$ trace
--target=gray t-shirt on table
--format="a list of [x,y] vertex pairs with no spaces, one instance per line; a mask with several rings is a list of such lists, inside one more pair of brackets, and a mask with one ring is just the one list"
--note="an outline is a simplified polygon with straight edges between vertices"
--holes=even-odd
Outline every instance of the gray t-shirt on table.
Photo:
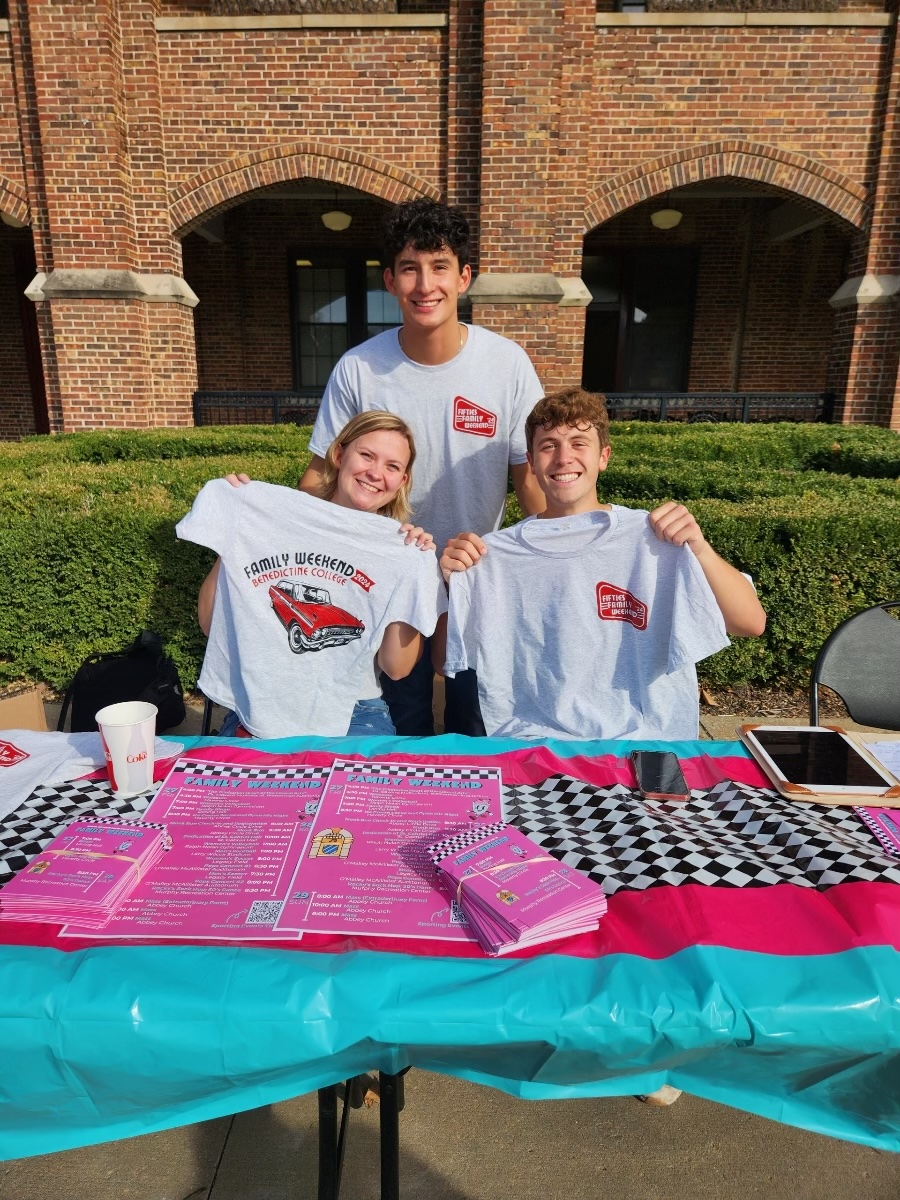
[[544,392],[528,356],[519,345],[480,326],[467,326],[468,337],[460,353],[448,362],[433,367],[412,362],[400,348],[397,329],[386,331],[347,352],[336,364],[325,391],[310,442],[310,451],[323,458],[332,442],[351,418],[364,410],[390,411],[405,420],[413,431],[417,452],[413,473],[412,505],[414,522],[432,533],[439,548],[459,532],[472,531],[481,535],[498,528],[504,514],[508,466],[526,462],[524,421]]
[[446,596],[435,553],[405,543],[398,522],[384,516],[351,510],[288,488],[255,481],[237,489],[221,478],[203,486],[190,511],[175,528],[179,537],[212,548],[222,559],[208,644],[199,683],[205,695],[236,712],[245,728],[256,737],[272,738],[308,734],[344,736],[356,701],[381,696],[374,660],[388,624],[402,621],[430,637],[440,614],[446,610]]
[[470,570],[451,575],[446,672],[449,676],[471,667],[477,671],[481,709],[488,735],[534,738],[694,739],[698,736],[699,710],[695,663],[729,644],[721,611],[692,550],[658,540],[644,511],[615,506],[611,509],[550,520],[531,518],[485,538],[489,553]]

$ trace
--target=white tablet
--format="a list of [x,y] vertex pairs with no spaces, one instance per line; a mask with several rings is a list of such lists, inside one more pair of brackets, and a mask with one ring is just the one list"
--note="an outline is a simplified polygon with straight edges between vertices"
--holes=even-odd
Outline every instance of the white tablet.
[[743,725],[740,736],[782,794],[799,798],[815,793],[836,798],[844,796],[881,797],[894,790],[895,795],[900,795],[897,781],[884,769],[864,754],[843,731],[837,728],[764,725]]

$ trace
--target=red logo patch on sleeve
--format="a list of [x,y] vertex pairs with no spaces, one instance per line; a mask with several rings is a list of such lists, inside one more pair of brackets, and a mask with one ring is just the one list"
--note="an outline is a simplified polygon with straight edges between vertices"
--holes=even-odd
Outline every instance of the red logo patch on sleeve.
[[29,753],[10,742],[0,740],[0,767],[11,767],[21,762],[30,757]]
[[457,396],[454,401],[453,422],[454,430],[492,439],[496,435],[497,423],[497,416],[493,413],[468,400],[461,396]]
[[628,622],[637,629],[642,630],[647,627],[648,611],[647,605],[625,589],[600,581],[596,588],[599,619]]

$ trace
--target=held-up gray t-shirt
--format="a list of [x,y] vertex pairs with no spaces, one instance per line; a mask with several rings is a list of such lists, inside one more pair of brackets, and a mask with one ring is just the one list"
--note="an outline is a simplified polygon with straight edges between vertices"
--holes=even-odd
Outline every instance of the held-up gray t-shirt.
[[222,558],[210,634],[199,683],[207,697],[237,712],[243,726],[256,737],[273,738],[303,734],[344,736],[356,701],[381,695],[374,660],[388,624],[402,621],[429,637],[447,601],[435,553],[406,544],[398,522],[384,516],[351,510],[292,489],[256,481],[238,488],[221,479],[206,484],[176,529],[177,536],[211,548]]
[[488,735],[534,738],[694,739],[698,736],[699,712],[695,663],[729,644],[721,611],[692,550],[658,540],[649,524],[647,512],[617,507],[550,521],[532,518],[484,538],[489,552],[472,569],[451,575],[446,674],[473,668],[477,671],[481,709]]
[[503,518],[509,466],[526,462],[524,420],[544,393],[527,354],[515,343],[479,326],[467,326],[469,336],[459,354],[447,363],[431,366],[415,363],[401,351],[397,329],[387,331],[348,351],[336,364],[325,391],[310,442],[310,451],[323,458],[332,442],[351,418],[364,410],[390,411],[405,420],[413,431],[417,449],[411,497],[414,521],[432,534],[439,549],[460,532],[471,531],[481,535],[497,528]]

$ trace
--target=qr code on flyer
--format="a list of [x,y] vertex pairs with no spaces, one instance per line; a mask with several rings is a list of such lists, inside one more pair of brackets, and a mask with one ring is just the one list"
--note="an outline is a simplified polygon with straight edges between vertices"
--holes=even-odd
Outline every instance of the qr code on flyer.
[[470,924],[461,905],[455,900],[451,900],[451,914],[450,921],[451,925],[457,925],[462,926]]
[[248,915],[245,921],[245,925],[272,925],[277,921],[285,901],[255,901],[251,905]]

